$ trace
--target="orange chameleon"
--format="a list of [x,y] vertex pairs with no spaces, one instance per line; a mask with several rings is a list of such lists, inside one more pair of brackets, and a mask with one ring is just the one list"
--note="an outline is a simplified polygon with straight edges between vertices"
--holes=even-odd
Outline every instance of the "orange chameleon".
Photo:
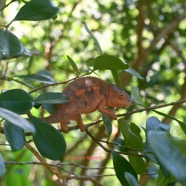
[[68,97],[70,101],[66,103],[57,105],[57,109],[54,113],[47,117],[42,119],[49,123],[59,123],[63,131],[67,132],[68,128],[67,123],[71,120],[76,121],[78,126],[81,131],[85,131],[86,127],[83,123],[81,115],[82,114],[94,112],[96,110],[100,111],[100,112],[105,114],[109,117],[113,119],[117,119],[115,111],[105,107],[121,107],[130,106],[132,103],[129,97],[126,92],[120,89],[113,84],[109,84],[102,80],[98,78],[88,76],[86,77],[78,78],[72,82],[64,89],[63,93]]

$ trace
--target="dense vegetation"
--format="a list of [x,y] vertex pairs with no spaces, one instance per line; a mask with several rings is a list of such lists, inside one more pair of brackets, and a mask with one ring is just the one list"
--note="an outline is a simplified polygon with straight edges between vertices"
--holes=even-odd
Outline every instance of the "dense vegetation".
[[[174,185],[178,186],[186,185],[186,118],[185,113],[186,87],[186,4],[184,0],[153,1],[149,0],[129,0],[89,1],[81,0],[77,1],[37,0],[26,1],[20,0],[0,0],[0,142],[0,185],[28,186],[33,185],[51,186],[56,185],[121,185],[126,186],[145,185]],[[61,92],[66,85],[75,79],[87,75],[94,76],[115,84],[126,91],[131,97],[133,104],[127,108],[117,109],[118,120],[114,121],[96,111],[96,112],[83,116],[83,120],[87,127],[86,132],[80,132],[75,122],[69,123],[70,131],[66,134],[56,125],[50,125],[40,119],[53,111],[56,104],[68,102],[68,98]]]

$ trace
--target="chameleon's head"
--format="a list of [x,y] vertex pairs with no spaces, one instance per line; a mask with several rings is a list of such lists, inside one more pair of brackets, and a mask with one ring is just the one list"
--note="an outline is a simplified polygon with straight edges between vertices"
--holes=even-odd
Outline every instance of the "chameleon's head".
[[124,91],[120,89],[113,84],[109,84],[109,90],[107,100],[107,106],[116,107],[122,107],[129,106],[133,103],[132,102],[127,93]]

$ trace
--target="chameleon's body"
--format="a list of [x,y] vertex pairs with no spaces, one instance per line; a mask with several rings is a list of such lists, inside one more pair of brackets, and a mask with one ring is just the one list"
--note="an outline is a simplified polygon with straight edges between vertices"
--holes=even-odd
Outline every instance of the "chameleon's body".
[[60,122],[61,127],[64,131],[68,131],[67,122],[74,119],[77,123],[81,131],[85,131],[86,127],[83,123],[82,119],[81,114],[90,113],[96,110],[98,110],[102,113],[106,114],[109,117],[113,119],[117,119],[115,111],[104,107],[122,107],[131,105],[131,101],[126,92],[117,88],[115,85],[106,83],[106,82],[98,78],[92,77],[84,77],[75,80],[68,85],[64,90],[63,93],[68,97],[70,101],[66,103],[57,105],[57,110],[53,114],[48,117],[44,118],[45,121],[49,123],[56,123]]

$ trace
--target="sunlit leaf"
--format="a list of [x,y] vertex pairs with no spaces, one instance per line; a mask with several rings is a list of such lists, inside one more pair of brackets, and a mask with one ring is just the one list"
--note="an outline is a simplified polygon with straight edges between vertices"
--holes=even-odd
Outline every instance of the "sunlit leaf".
[[34,142],[38,150],[41,154],[43,156],[50,159],[54,160],[58,160],[62,161],[63,160],[66,149],[66,143],[61,133],[51,125],[48,124],[39,119],[32,116],[31,118],[30,116],[30,121],[32,122],[36,129],[36,133],[33,136]]
[[72,67],[76,74],[77,76],[79,73],[79,71],[77,66],[73,59],[69,56],[67,55],[68,60],[71,66]]
[[141,174],[145,172],[146,168],[146,166],[145,162],[142,157],[140,157],[139,153],[134,151],[135,152],[131,152],[136,155],[132,155],[128,156],[129,160],[129,161],[133,167],[137,174]]
[[0,117],[1,117],[8,121],[14,125],[19,127],[25,130],[30,130],[33,134],[35,131],[35,129],[33,125],[28,121],[17,114],[9,110],[2,108],[0,108]]
[[119,154],[113,151],[112,150],[113,163],[115,172],[118,179],[123,186],[131,186],[130,182],[129,180],[128,182],[129,178],[126,179],[125,174],[127,173],[131,173],[129,174],[133,175],[134,179],[137,180],[137,175],[131,164],[122,156]]
[[23,45],[17,37],[12,33],[7,30],[0,30],[0,59],[7,59],[15,57],[17,57],[24,54],[25,50],[24,46]]
[[9,90],[0,94],[0,107],[2,107],[17,113],[18,114],[24,114],[28,112],[33,106],[34,104],[33,99],[28,93],[21,89],[11,89],[13,90]]
[[133,69],[129,67],[129,68],[125,70],[127,72],[133,76],[134,76],[140,79],[144,79],[138,72]]
[[19,150],[24,146],[25,142],[25,134],[23,129],[14,125],[7,121],[5,121],[4,127],[5,135],[7,140],[10,145],[13,152]]
[[128,68],[129,66],[129,65],[124,63],[123,61],[116,57],[111,55],[103,54],[99,56],[94,59],[94,64],[93,62],[94,68],[94,70],[124,70]]
[[14,19],[15,20],[22,20],[35,21],[44,20],[52,18],[58,13],[59,9],[49,0],[32,0],[30,1],[25,3],[25,5],[20,9],[18,13]]
[[125,146],[131,147],[135,148],[139,150],[143,150],[144,149],[144,145],[142,140],[139,136],[132,132],[128,123],[122,118],[121,117],[118,121],[118,124],[119,128],[123,135],[125,142]]
[[132,101],[136,102],[137,104],[144,105],[144,103],[141,96],[140,96],[138,87],[136,87],[132,86],[131,89],[131,97]]

